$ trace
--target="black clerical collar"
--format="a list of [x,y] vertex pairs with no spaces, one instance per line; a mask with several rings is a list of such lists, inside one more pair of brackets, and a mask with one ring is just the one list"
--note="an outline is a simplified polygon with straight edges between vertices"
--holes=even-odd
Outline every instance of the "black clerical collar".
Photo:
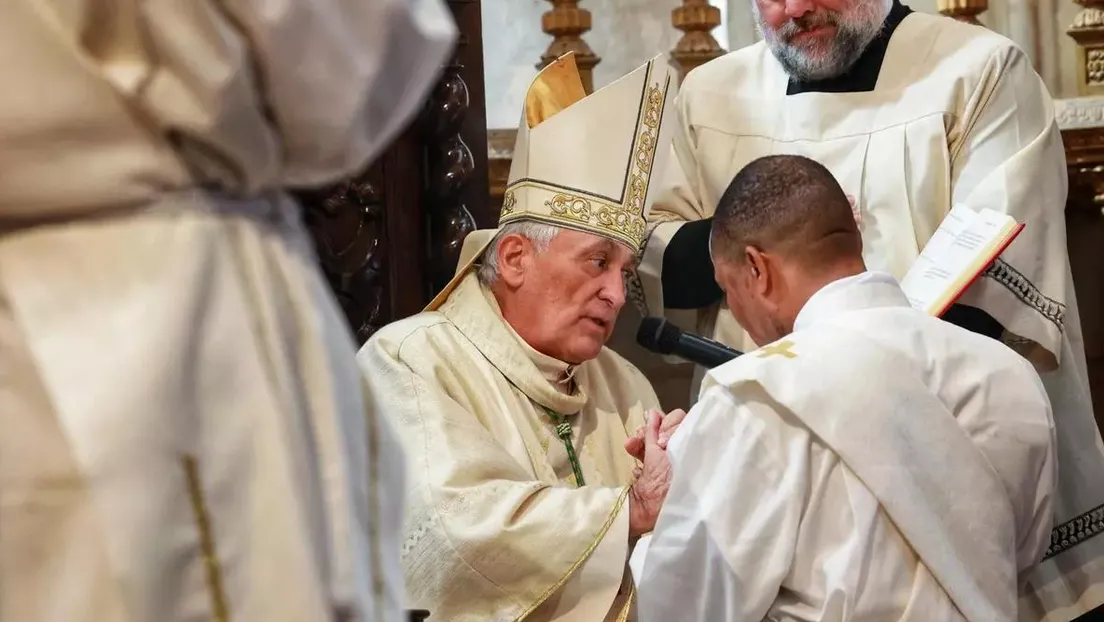
[[874,91],[890,38],[897,27],[913,10],[895,0],[893,5],[883,24],[881,31],[870,43],[854,65],[843,75],[827,79],[802,82],[791,78],[788,84],[787,95],[791,95],[809,92],[843,93],[854,92],[867,92]]

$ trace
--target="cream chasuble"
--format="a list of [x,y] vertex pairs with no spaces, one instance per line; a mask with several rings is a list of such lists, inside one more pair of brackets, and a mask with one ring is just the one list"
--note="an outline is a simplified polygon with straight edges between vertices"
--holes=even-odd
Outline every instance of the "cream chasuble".
[[1032,577],[1023,619],[1063,622],[1104,602],[1104,536],[1104,457],[1104,447],[1093,417],[1078,313],[1067,254],[1063,211],[1068,187],[1063,148],[1050,97],[1024,53],[998,34],[939,16],[911,13],[900,22],[889,39],[875,88],[867,92],[806,92],[787,96],[788,76],[763,42],[747,47],[695,69],[685,80],[675,107],[680,123],[674,137],[669,192],[657,201],[649,217],[653,229],[642,258],[640,287],[633,290],[650,315],[666,315],[686,329],[703,333],[745,352],[756,347],[726,309],[713,308],[698,313],[665,309],[661,275],[665,250],[685,222],[710,217],[721,194],[741,167],[758,157],[775,154],[802,154],[826,165],[857,204],[867,266],[902,278],[953,204],[1008,213],[1027,226],[1021,235],[959,302],[985,311],[1005,328],[1004,341],[1031,359],[1041,374],[1055,413],[1061,469],[1054,530],[1046,561]]
[[0,184],[0,619],[4,622],[396,622],[405,616],[399,550],[404,462],[395,436],[369,406],[348,330],[317,265],[297,207],[281,188],[327,182],[358,171],[414,116],[456,37],[446,8],[435,0],[234,2],[217,0],[3,0],[0,4]]
[[[630,619],[635,599],[627,564],[629,549],[628,497],[635,461],[624,451],[624,442],[660,404],[645,376],[609,348],[573,368],[532,350],[502,318],[494,298],[481,285],[476,271],[498,230],[478,230],[465,237],[455,276],[421,314],[384,327],[361,350],[357,358],[379,397],[378,412],[394,421],[409,455],[411,476],[403,560],[410,603],[448,622],[506,620],[585,622]],[[598,91],[586,96],[572,53],[545,66],[528,89],[499,224],[539,222],[604,238],[638,251],[645,232],[644,214],[653,197],[652,171],[663,169],[669,143],[675,85],[668,64],[660,56]]]
[[703,396],[669,443],[674,479],[650,543],[639,543],[633,562],[644,567],[638,592],[642,621],[759,622],[764,619],[806,622],[1003,622],[1017,619],[1017,589],[1048,547],[1056,472],[1053,423],[1044,389],[1029,363],[1001,344],[914,311],[890,275],[867,273],[832,283],[813,296],[800,314],[794,334],[708,373]]
[[[391,324],[377,332],[357,357],[376,394],[378,412],[396,426],[408,456],[407,522],[402,557],[410,606],[428,609],[434,618],[451,621],[559,620],[584,622],[627,619],[632,601],[626,563],[629,550],[627,493],[635,464],[622,445],[659,403],[645,376],[612,351],[604,348],[598,357],[572,368],[529,349],[502,318],[494,300],[470,273],[438,309]],[[578,488],[567,452],[553,419],[562,416],[570,426],[570,435],[586,484]]]

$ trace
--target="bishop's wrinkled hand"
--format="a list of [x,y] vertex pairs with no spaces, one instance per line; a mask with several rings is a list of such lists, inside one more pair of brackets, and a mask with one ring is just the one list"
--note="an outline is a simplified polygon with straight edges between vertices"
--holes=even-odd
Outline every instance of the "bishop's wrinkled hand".
[[644,458],[640,467],[640,474],[635,479],[629,491],[629,534],[633,539],[652,531],[667,493],[670,482],[671,469],[666,450],[660,447],[658,442],[664,417],[660,412],[651,412],[644,429]]
[[[660,448],[666,450],[670,438],[687,414],[683,409],[677,409],[665,414],[655,411],[648,412],[648,419],[654,414],[661,418],[661,425],[657,442]],[[638,461],[643,462],[645,446],[645,426],[639,426],[632,437],[626,440],[624,446],[627,453]]]

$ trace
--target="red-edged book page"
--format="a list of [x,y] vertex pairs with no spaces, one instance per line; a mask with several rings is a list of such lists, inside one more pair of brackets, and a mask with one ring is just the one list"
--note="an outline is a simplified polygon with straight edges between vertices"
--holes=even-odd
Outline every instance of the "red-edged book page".
[[922,251],[916,262],[900,283],[914,308],[923,310],[934,316],[941,316],[1011,243],[1025,226],[1006,214],[987,209],[976,212],[966,206],[956,206],[949,213]]

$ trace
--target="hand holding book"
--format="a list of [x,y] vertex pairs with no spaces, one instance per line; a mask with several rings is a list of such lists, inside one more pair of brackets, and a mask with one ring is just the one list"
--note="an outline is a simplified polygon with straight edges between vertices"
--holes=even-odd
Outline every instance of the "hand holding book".
[[912,267],[900,283],[913,307],[927,312],[937,317],[942,315],[1011,243],[1025,226],[1008,215],[987,208],[978,212],[961,205],[952,209],[928,242]]

